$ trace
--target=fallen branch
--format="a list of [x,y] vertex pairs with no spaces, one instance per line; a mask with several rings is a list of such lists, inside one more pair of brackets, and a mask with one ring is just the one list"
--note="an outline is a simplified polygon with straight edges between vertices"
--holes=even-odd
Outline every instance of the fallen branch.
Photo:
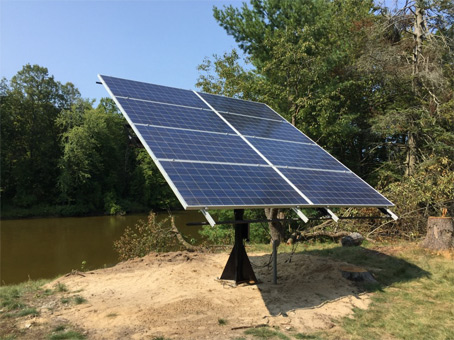
[[257,325],[245,326],[232,327],[231,330],[247,329],[250,328],[257,328],[268,327],[268,325],[266,324],[261,324]]
[[175,217],[171,216],[171,228],[172,232],[174,232],[178,240],[183,247],[188,251],[193,252],[198,250],[198,247],[195,246],[187,242],[183,237],[177,228],[175,224],[174,218]]
[[329,237],[333,239],[337,240],[345,236],[347,236],[351,234],[351,232],[343,231],[333,232],[325,231],[321,230],[323,231],[307,232],[294,232],[289,239],[288,238],[287,244],[292,244],[296,242],[313,238],[322,237]]

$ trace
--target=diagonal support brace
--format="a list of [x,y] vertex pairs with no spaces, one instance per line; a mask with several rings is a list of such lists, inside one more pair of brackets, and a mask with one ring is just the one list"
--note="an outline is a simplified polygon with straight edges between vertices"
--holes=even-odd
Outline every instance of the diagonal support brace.
[[329,209],[328,208],[324,208],[326,211],[336,223],[337,222],[339,221],[339,217],[335,214]]
[[397,220],[398,218],[398,216],[393,213],[390,209],[386,208],[379,208],[380,211],[385,214],[389,216],[394,220]]
[[306,223],[310,220],[309,219],[299,208],[295,207],[292,208],[292,209],[304,223]]
[[200,210],[202,214],[203,214],[207,221],[210,225],[212,227],[213,227],[217,224],[216,223],[212,217],[206,210],[207,209],[202,209]]

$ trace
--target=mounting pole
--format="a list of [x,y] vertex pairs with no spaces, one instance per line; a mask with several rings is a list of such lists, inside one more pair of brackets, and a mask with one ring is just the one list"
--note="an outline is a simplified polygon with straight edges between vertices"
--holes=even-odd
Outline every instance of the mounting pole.
[[[245,282],[251,284],[256,284],[257,280],[246,252],[243,242],[243,239],[248,239],[248,223],[235,223],[235,243],[226,265],[220,278],[222,280],[234,280],[236,284]],[[234,209],[235,221],[243,221],[244,209]]]

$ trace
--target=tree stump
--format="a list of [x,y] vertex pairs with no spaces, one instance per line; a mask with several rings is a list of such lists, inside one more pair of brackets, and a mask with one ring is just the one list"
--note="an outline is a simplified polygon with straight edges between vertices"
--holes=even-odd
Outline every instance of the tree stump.
[[375,279],[372,274],[365,269],[360,267],[349,265],[344,265],[339,267],[343,277],[349,280],[358,282],[360,281],[372,283],[378,283]]
[[427,232],[426,237],[422,243],[423,247],[434,250],[439,250],[454,249],[454,219],[450,217],[429,217],[427,225]]

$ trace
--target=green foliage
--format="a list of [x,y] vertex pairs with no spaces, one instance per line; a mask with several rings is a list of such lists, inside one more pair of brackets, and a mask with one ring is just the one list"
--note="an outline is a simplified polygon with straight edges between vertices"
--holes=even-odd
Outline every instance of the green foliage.
[[[210,225],[203,226],[199,233],[208,243],[218,245],[233,244],[234,240],[234,228],[232,224],[218,224],[214,227],[208,226]],[[251,243],[270,243],[270,236],[268,228],[264,223],[251,223],[249,233]],[[213,217],[217,221],[234,221],[233,210],[217,210],[211,212]],[[244,215],[244,219],[248,220],[261,219],[265,218],[264,214],[262,210],[250,210],[246,209]]]
[[156,252],[161,252],[179,248],[179,243],[174,232],[173,232],[168,218],[158,222],[157,214],[151,212],[148,217],[147,221],[140,220],[133,228],[127,227],[119,240],[114,242],[114,248],[119,255],[119,260],[125,260],[137,257],[142,257],[153,251]]
[[8,82],[5,78],[0,82],[1,140],[1,193],[2,217],[23,217],[52,215],[61,216],[75,216],[95,212],[103,212],[109,214],[122,214],[126,211],[144,211],[150,208],[165,209],[176,206],[177,202],[173,194],[145,150],[139,150],[130,144],[128,135],[124,127],[125,121],[112,100],[103,97],[97,107],[93,107],[94,101],[81,98],[77,89],[70,83],[62,84],[49,75],[47,69],[36,65],[26,65]]

